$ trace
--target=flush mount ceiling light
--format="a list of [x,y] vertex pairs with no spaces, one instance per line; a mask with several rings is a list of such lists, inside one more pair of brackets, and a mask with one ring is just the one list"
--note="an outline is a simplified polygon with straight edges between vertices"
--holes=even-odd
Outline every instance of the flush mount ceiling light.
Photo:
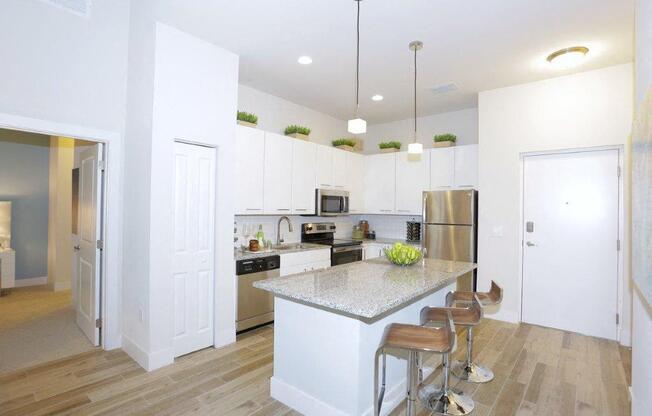
[[409,45],[409,49],[414,52],[414,142],[409,144],[408,149],[408,154],[414,155],[418,155],[422,154],[423,150],[423,145],[417,142],[417,51],[421,50],[423,46],[423,43],[419,41],[412,41]]
[[366,121],[358,117],[359,101],[359,72],[360,50],[360,4],[361,0],[354,0],[357,5],[356,36],[356,100],[355,119],[348,120],[348,132],[354,134],[361,134],[366,133],[367,127]]
[[297,62],[300,64],[304,65],[308,65],[312,63],[312,58],[308,56],[302,56],[298,58]]
[[381,101],[385,98],[381,95],[377,94],[375,95],[374,95],[370,98],[374,101]]
[[554,52],[547,57],[547,61],[557,68],[562,69],[568,69],[580,65],[585,59],[589,51],[588,47],[580,46],[565,48]]

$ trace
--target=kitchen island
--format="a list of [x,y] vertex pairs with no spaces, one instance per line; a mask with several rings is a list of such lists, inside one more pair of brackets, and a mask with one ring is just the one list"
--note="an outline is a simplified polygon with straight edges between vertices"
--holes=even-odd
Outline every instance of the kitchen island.
[[[444,306],[446,293],[454,289],[457,278],[476,268],[473,263],[426,259],[411,267],[395,266],[383,258],[337,266],[326,269],[259,281],[253,286],[273,293],[275,297],[274,375],[271,380],[271,396],[305,415],[344,416],[372,415],[373,377],[374,355],[386,325],[394,322],[418,324],[420,310],[425,306]],[[387,356],[387,388],[382,414],[388,414],[405,396],[406,360]]]

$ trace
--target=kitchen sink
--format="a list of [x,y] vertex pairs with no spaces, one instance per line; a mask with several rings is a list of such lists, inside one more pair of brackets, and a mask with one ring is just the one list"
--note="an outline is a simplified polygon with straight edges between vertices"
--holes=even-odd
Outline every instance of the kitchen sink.
[[273,251],[274,250],[294,250],[303,249],[309,247],[305,244],[301,243],[288,243],[286,244],[281,244],[272,246]]

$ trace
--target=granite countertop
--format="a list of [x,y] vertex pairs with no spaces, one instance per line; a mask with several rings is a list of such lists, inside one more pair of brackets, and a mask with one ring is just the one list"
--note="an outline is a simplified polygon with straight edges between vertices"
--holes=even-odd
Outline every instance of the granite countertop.
[[279,250],[280,249],[268,249],[256,252],[244,251],[240,249],[235,249],[234,252],[235,260],[246,260],[263,257],[308,251],[315,250],[330,250],[330,246],[318,244],[306,243],[287,243],[290,244],[301,244],[301,247],[296,248]]
[[383,257],[362,262],[351,263],[320,270],[269,279],[256,282],[253,286],[285,298],[303,303],[328,309],[338,313],[349,315],[366,320],[373,320],[387,312],[412,302],[421,297],[432,293],[456,281],[458,277],[476,268],[474,263],[429,259],[407,268],[394,265]]

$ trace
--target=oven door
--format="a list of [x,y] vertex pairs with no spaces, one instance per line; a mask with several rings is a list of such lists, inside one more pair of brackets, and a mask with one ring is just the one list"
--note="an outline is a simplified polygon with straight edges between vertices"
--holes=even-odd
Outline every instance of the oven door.
[[348,246],[344,247],[332,248],[331,259],[331,266],[350,263],[360,261],[362,261],[363,251],[361,246]]
[[349,199],[348,192],[344,191],[317,190],[317,215],[324,216],[335,216],[348,214],[349,210]]

